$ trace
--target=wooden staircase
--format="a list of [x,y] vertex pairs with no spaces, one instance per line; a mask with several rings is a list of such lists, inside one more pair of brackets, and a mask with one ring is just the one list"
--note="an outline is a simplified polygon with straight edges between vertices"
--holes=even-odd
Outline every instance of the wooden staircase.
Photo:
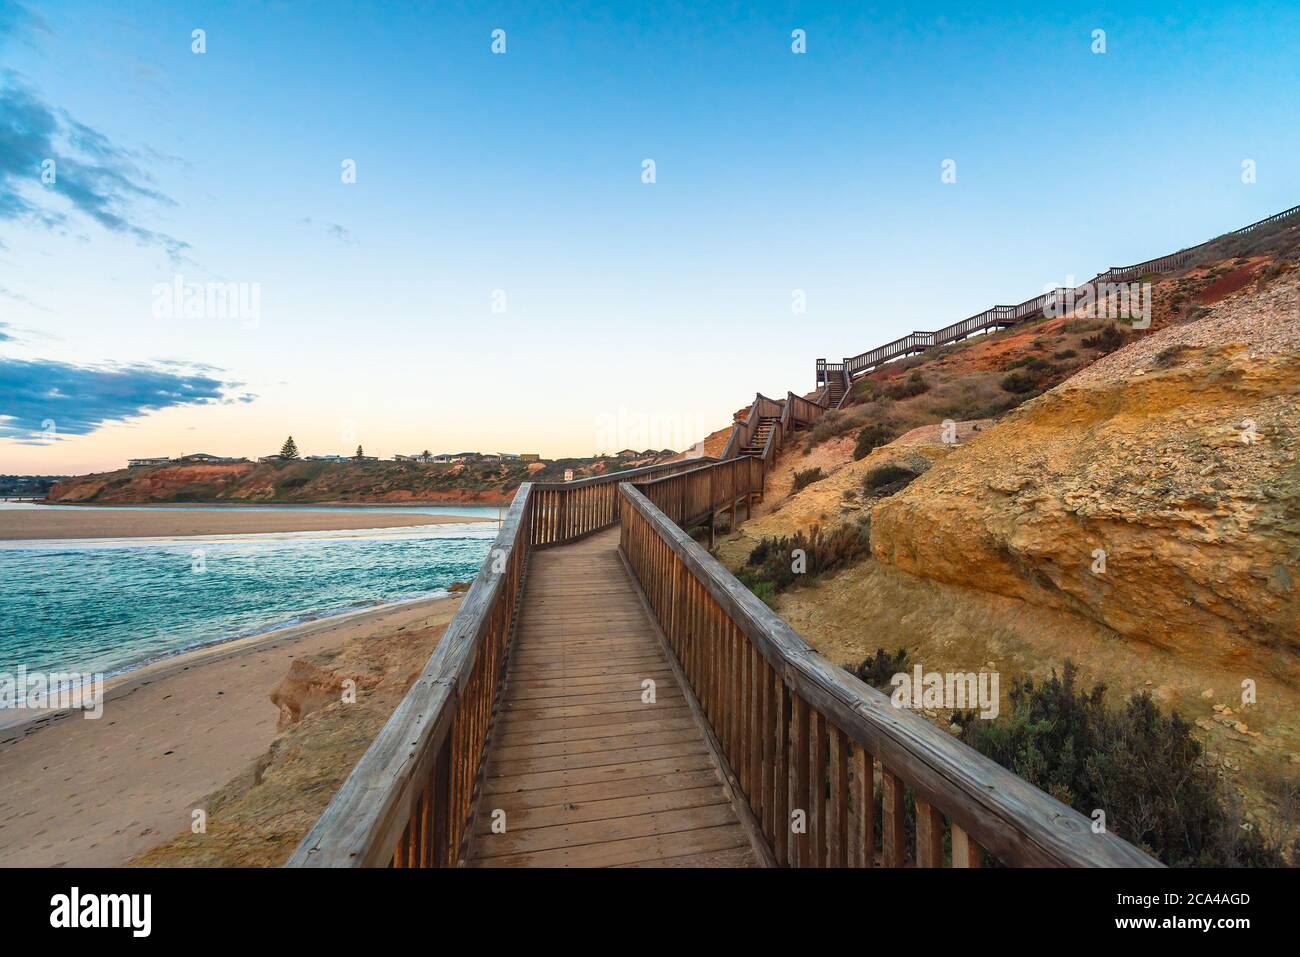
[[740,454],[762,457],[765,450],[768,438],[776,424],[780,421],[780,416],[760,416],[757,428],[749,442],[740,449]]
[[845,391],[843,379],[840,375],[835,375],[830,378],[827,384],[828,393],[827,404],[830,409],[834,409],[838,408]]

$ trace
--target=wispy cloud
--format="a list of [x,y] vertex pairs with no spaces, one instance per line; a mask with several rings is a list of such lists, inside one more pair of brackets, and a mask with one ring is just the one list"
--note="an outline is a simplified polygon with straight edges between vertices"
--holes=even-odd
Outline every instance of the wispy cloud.
[[85,435],[105,425],[166,408],[214,404],[228,401],[247,402],[255,398],[247,392],[228,399],[226,393],[240,383],[225,382],[206,371],[182,371],[170,363],[137,364],[106,366],[81,366],[48,360],[22,360],[0,357],[0,436],[28,444],[41,442],[51,431],[59,435]]
[[41,15],[31,10],[27,5],[16,0],[4,0],[0,5],[0,42],[7,38],[16,38],[30,45],[40,35],[49,36],[52,32],[48,24]]
[[357,240],[347,228],[339,224],[330,222],[318,222],[309,217],[304,217],[299,221],[304,225],[323,230],[325,234],[345,244],[356,244]]
[[[0,220],[24,221],[54,228],[64,227],[69,218],[54,205],[61,200],[110,231],[132,236],[141,243],[162,248],[173,262],[178,262],[190,244],[140,224],[135,205],[142,201],[171,206],[175,202],[152,186],[150,176],[137,165],[137,154],[114,145],[104,134],[49,106],[11,71],[0,72]],[[49,184],[42,181],[42,170],[48,166],[54,177]]]
[[4,298],[40,311],[47,312],[51,312],[48,308],[36,302],[25,295],[14,291],[3,286],[0,286],[0,298]]

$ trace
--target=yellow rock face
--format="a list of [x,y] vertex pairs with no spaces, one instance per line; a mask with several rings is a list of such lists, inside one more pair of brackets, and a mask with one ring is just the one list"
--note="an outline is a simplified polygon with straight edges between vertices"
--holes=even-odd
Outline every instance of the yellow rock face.
[[1295,684],[1300,636],[1300,283],[1293,273],[1268,288],[1221,303],[1199,322],[1172,327],[1133,343],[979,433],[872,511],[872,544],[875,557],[913,574],[1079,612],[1125,636],[1223,666],[1250,659]]

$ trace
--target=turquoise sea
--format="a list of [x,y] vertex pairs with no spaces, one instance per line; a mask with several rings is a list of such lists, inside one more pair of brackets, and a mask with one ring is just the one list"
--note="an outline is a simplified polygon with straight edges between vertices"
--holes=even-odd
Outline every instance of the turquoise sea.
[[[256,634],[295,623],[384,603],[443,594],[451,583],[472,580],[497,535],[495,521],[392,529],[86,541],[61,540],[0,542],[0,672],[13,672],[22,664],[30,671],[73,671],[111,675],[160,658],[216,642]],[[402,513],[498,517],[496,508],[403,508]],[[374,511],[392,515],[393,509],[350,509],[346,512]],[[7,508],[33,507],[0,505],[0,524]]]

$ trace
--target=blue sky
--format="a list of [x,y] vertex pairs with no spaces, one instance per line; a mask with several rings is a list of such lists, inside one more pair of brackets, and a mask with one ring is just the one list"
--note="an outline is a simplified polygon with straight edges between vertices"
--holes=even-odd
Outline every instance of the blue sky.
[[[651,444],[681,446],[727,421],[754,394],[811,389],[815,357],[840,358],[1112,266],[1166,253],[1297,203],[1300,10],[1280,4],[1143,4],[1138,15],[1113,5],[915,5],[590,4],[49,2],[0,3],[0,416],[0,472],[72,472],[115,467],[128,455],[272,452],[291,431],[306,452],[349,451],[354,438],[373,453],[479,448],[561,455]],[[258,319],[156,316],[157,286],[183,282],[257,284]],[[59,158],[57,183],[41,183],[42,150]],[[791,52],[791,30],[806,30],[807,53]],[[506,31],[505,55],[490,51],[492,30]],[[956,183],[940,182],[943,160],[956,160]],[[206,53],[192,53],[193,29],[206,30]],[[793,290],[805,291],[807,313],[791,312]],[[356,161],[356,183],[341,182],[341,163]],[[642,160],[654,159],[656,182],[642,183]],[[1241,182],[1245,159],[1255,160],[1257,182]],[[1095,29],[1105,30],[1106,53],[1092,53]]]

